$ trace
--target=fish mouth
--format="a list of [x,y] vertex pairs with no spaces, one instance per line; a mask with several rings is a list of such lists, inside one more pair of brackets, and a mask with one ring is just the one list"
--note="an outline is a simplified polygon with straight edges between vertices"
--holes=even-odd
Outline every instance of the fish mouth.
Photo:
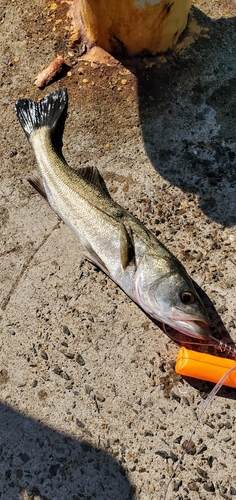
[[180,332],[190,336],[191,337],[199,339],[207,339],[209,336],[209,327],[210,323],[208,317],[203,315],[198,315],[188,314],[174,307],[172,310],[171,318],[173,322],[171,326]]

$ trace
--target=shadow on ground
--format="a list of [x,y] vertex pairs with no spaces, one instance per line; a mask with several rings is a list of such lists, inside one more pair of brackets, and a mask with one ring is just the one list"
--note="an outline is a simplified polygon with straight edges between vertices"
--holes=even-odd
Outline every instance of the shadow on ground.
[[0,403],[0,420],[1,424],[0,439],[0,446],[1,462],[0,466],[1,476],[0,496],[2,500],[32,499],[49,500],[63,500],[67,499],[74,500],[99,498],[101,500],[126,500],[135,498],[132,487],[126,475],[126,471],[108,452],[92,446],[86,441],[73,439],[40,424],[25,416],[18,413]]
[[192,8],[193,17],[201,29],[201,35],[185,50],[169,54],[161,58],[145,58],[146,65],[135,60],[126,62],[129,69],[137,75],[140,119],[146,151],[155,169],[164,179],[186,192],[193,193],[199,197],[199,207],[209,218],[226,227],[233,227],[236,223],[236,157],[235,153],[236,133],[236,69],[234,48],[236,43],[236,18],[213,20],[197,9]]

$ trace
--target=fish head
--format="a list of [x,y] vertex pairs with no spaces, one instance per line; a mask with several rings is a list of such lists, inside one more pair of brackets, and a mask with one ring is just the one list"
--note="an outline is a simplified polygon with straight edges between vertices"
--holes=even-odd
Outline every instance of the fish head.
[[199,339],[207,339],[209,334],[209,318],[202,302],[193,284],[191,279],[187,274],[183,266],[173,256],[174,262],[170,258],[158,259],[154,256],[150,255],[145,255],[137,271],[135,284],[136,298],[137,303],[152,317],[156,320],[169,325],[176,330],[189,336]]

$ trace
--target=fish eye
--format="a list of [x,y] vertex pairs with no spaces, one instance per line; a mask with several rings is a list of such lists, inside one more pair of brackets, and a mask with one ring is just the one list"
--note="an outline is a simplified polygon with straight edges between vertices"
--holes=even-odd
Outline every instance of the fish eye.
[[181,294],[181,299],[184,304],[192,304],[196,300],[195,296],[192,292],[188,291],[183,291]]

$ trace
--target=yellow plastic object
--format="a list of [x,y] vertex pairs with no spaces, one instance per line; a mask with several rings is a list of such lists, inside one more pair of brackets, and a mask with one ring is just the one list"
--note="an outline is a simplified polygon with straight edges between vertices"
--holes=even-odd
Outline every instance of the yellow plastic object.
[[222,376],[235,365],[235,370],[229,374],[223,383],[223,385],[236,388],[236,361],[229,359],[223,358],[186,349],[185,347],[181,347],[177,357],[175,369],[176,373],[187,376],[215,383],[219,382]]

